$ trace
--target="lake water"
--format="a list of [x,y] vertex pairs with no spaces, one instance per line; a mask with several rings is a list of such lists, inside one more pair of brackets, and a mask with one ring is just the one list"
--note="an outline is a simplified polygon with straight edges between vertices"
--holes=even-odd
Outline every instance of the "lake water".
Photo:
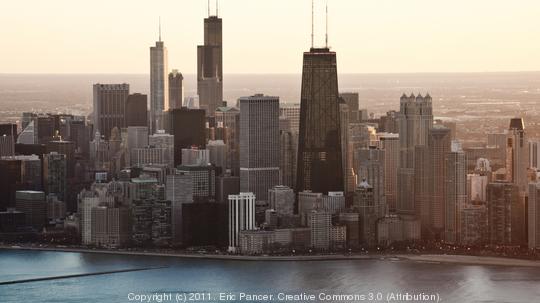
[[[279,293],[290,294],[307,293],[317,297],[322,293],[329,295],[357,295],[356,302],[386,302],[387,294],[415,294],[438,295],[441,302],[540,302],[540,268],[501,267],[439,264],[381,260],[288,262],[265,262],[198,260],[158,257],[149,257],[52,252],[0,250],[0,282],[54,276],[148,267],[167,267],[162,269],[24,283],[0,286],[0,302],[139,302],[128,300],[136,295],[158,293],[173,294],[173,298],[162,302],[176,302],[176,294],[201,293],[210,294],[210,298],[199,297],[200,302],[240,302],[239,293],[267,294],[275,296],[271,302],[294,302],[274,299]],[[237,296],[226,301],[218,301],[219,292]],[[384,297],[381,301],[367,299],[370,293]],[[412,302],[434,302],[417,300]],[[364,301],[359,295],[367,296]]]

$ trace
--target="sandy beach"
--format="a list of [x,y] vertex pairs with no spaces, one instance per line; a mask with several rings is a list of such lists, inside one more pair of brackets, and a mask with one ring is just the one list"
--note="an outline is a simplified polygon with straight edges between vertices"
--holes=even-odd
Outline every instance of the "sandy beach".
[[29,250],[67,252],[105,254],[140,256],[165,257],[169,257],[189,259],[198,259],[240,261],[324,261],[351,260],[376,260],[396,262],[403,261],[426,263],[455,264],[468,265],[503,266],[526,267],[535,267],[540,268],[540,261],[536,261],[510,258],[478,256],[454,255],[424,255],[408,254],[382,255],[378,254],[358,255],[347,255],[339,254],[317,255],[281,256],[256,256],[234,255],[174,253],[170,252],[133,251],[117,250],[53,247],[31,247],[9,246],[3,245],[0,249],[19,250]]

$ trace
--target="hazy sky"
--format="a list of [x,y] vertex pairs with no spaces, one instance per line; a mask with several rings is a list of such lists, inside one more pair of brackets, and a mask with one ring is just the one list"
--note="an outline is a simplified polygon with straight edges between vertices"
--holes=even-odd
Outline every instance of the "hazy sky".
[[[330,45],[338,53],[339,73],[447,72],[540,70],[540,0],[330,0]],[[207,0],[0,0],[0,73],[149,73],[149,47],[158,39],[158,16],[162,17],[163,39],[169,51],[169,69],[176,68],[185,73],[196,73],[196,45],[201,43],[203,38],[203,19],[207,14]],[[224,67],[226,73],[301,73],[302,53],[310,47],[311,0],[220,0],[220,14],[224,19]],[[322,11],[325,0],[319,0],[319,45],[323,42],[324,15]]]

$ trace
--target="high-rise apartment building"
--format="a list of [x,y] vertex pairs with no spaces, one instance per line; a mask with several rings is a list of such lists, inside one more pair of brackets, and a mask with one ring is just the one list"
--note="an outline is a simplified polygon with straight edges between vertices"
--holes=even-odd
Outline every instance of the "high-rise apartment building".
[[295,196],[294,191],[290,188],[286,186],[276,186],[269,190],[268,196],[270,207],[271,209],[275,210],[278,216],[290,216],[294,215]]
[[522,193],[527,190],[528,181],[527,168],[529,162],[528,153],[528,145],[523,118],[512,118],[510,124],[507,137],[507,143],[506,147],[507,151],[506,164],[507,180],[517,185]]
[[348,193],[353,193],[357,184],[357,182],[353,167],[354,165],[353,153],[354,149],[352,143],[350,142],[349,119],[349,108],[343,99],[340,98],[339,110],[340,110],[340,138],[342,154],[342,166],[344,185],[344,191]]
[[40,232],[47,223],[47,204],[44,191],[36,191],[24,190],[16,192],[16,202],[15,206],[16,210],[20,211],[25,213],[26,225],[31,227]]
[[182,243],[182,208],[184,204],[193,203],[193,178],[189,173],[185,172],[175,171],[175,173],[167,176],[166,183],[166,199],[172,202],[172,233],[173,243]]
[[526,243],[525,234],[525,203],[521,198],[519,192],[519,186],[512,183],[500,181],[488,184],[487,191],[487,196],[489,236],[489,243],[495,245],[521,245]]
[[417,147],[415,157],[415,198],[416,208],[420,217],[423,234],[425,238],[443,239],[443,235],[446,209],[447,173],[446,157],[451,150],[451,133],[449,129],[441,125],[435,125],[428,132],[428,145]]
[[53,152],[44,155],[43,162],[43,184],[45,191],[47,195],[52,193],[56,194],[60,201],[66,201],[67,179],[67,164],[66,155],[62,154],[59,154],[55,152]]
[[366,183],[370,185],[373,193],[374,205],[376,209],[376,213],[382,217],[386,214],[386,203],[385,194],[386,190],[384,182],[385,180],[385,171],[384,167],[385,161],[385,150],[374,147],[359,149],[356,151],[355,162],[355,168],[358,175],[359,183]]
[[178,166],[179,173],[185,173],[192,177],[192,186],[193,198],[196,203],[215,202],[216,194],[216,167],[212,165],[207,164],[203,165],[196,165]]
[[415,194],[413,189],[415,184],[415,150],[417,146],[426,146],[428,143],[428,134],[433,125],[432,102],[431,96],[429,94],[424,97],[421,95],[415,96],[413,95],[409,96],[403,95],[400,100],[399,128],[400,148],[400,154],[398,176],[398,199],[397,212],[403,215],[417,215],[417,211],[415,208]]
[[227,146],[223,140],[210,140],[207,145],[207,148],[209,152],[209,162],[222,170],[222,174],[226,169],[227,151]]
[[239,246],[239,235],[240,231],[250,230],[254,230],[256,226],[255,219],[255,202],[256,196],[252,193],[241,193],[237,195],[229,195],[229,210],[228,208],[229,215],[229,251],[235,252]]
[[350,124],[351,123],[357,123],[361,122],[359,111],[359,93],[346,92],[344,93],[340,93],[340,97],[345,101],[348,107],[349,117]]
[[238,108],[226,106],[221,106],[216,109],[215,115],[215,119],[217,126],[222,128],[224,133],[222,139],[227,146],[227,163],[226,168],[231,169],[231,173],[235,176],[239,176],[240,172],[239,171],[240,133],[240,112]]
[[539,182],[535,183],[530,183],[529,186],[528,214],[528,245],[529,249],[540,249],[540,183]]
[[239,99],[240,107],[240,174],[241,181],[240,188],[241,192],[253,192],[259,201],[268,201],[268,190],[279,184],[280,172],[279,173],[280,161],[279,156],[280,152],[279,139],[279,98],[267,96],[260,94],[249,97],[244,97]]
[[309,215],[309,226],[311,230],[311,244],[312,248],[322,251],[327,251],[330,247],[330,230],[332,226],[331,222],[332,216],[329,212],[322,210],[312,210]]
[[91,208],[91,224],[92,234],[91,243],[99,247],[103,247],[116,248],[126,246],[129,242],[131,233],[130,224],[130,209],[123,207],[118,207],[99,206]]
[[446,187],[445,194],[445,205],[442,206],[445,208],[444,215],[445,213],[444,228],[445,232],[444,240],[448,243],[461,243],[461,217],[462,211],[467,204],[467,166],[466,155],[459,145],[453,144],[451,152],[447,153],[445,161],[446,169],[445,183]]
[[399,162],[399,134],[383,133],[378,135],[380,142],[380,147],[385,151],[384,164],[384,179],[386,203],[390,212],[395,212],[397,203],[397,182]]
[[365,245],[371,246],[376,244],[377,226],[377,222],[380,217],[379,216],[375,202],[374,196],[373,187],[365,181],[363,181],[358,186],[355,192],[354,196],[353,209],[359,213],[360,221],[360,242]]
[[149,143],[149,131],[148,127],[140,126],[131,126],[127,128],[127,148],[130,152],[132,149],[139,148],[144,148],[148,147]]
[[280,105],[280,117],[284,117],[289,120],[290,124],[289,128],[291,132],[298,134],[299,133],[300,123],[300,104],[296,103],[283,103],[281,104]]

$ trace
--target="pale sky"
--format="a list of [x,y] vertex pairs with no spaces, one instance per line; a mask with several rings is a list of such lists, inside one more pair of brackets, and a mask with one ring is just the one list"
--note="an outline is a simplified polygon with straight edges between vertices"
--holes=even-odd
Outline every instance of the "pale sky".
[[[540,0],[328,0],[330,15],[330,45],[338,55],[339,73],[461,72],[504,71],[540,71]],[[203,19],[207,14],[207,0],[0,0],[0,73],[149,73],[149,48],[158,39],[158,17],[162,18],[163,38],[169,51],[169,69],[177,68],[185,74],[196,73],[196,46],[203,41]],[[224,73],[301,73],[302,53],[310,48],[311,0],[220,0],[220,15],[224,20]],[[318,45],[323,44],[324,15],[322,10],[325,0],[319,0]]]

